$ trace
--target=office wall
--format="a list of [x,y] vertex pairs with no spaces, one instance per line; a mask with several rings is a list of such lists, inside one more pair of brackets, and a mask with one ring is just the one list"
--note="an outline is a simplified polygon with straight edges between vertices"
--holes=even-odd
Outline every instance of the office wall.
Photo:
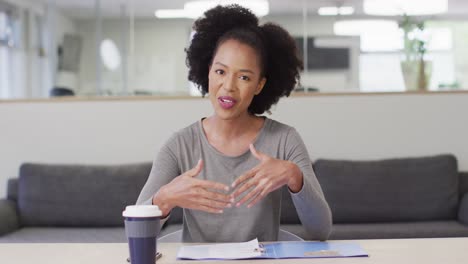
[[[172,133],[211,113],[211,106],[207,99],[187,99],[185,100],[135,100],[56,102],[52,101],[34,102],[0,103],[0,197],[4,197],[7,179],[16,176],[21,163],[28,162],[106,164],[116,164],[148,161],[153,159],[158,149]],[[468,172],[468,123],[465,118],[468,111],[468,92],[448,94],[344,95],[340,96],[319,95],[307,97],[294,97],[283,100],[273,110],[272,118],[294,126],[302,136],[313,160],[318,158],[349,159],[355,160],[427,155],[442,153],[452,153],[456,155],[461,169]]]
[[[173,93],[188,93],[187,68],[185,64],[185,54],[184,50],[188,44],[193,20],[183,19],[172,19],[168,20],[152,18],[136,18],[135,23],[135,29],[133,41],[134,45],[133,49],[128,41],[129,37],[125,30],[127,21],[115,19],[104,19],[102,25],[103,39],[110,39],[114,41],[122,54],[125,49],[134,55],[129,57],[128,91],[143,90],[158,94]],[[359,90],[359,39],[345,42],[348,46],[352,47],[351,54],[351,70],[327,70],[310,72],[303,75],[302,82],[305,86],[319,87],[323,91],[354,91]],[[76,20],[77,33],[82,36],[84,41],[79,78],[80,82],[80,93],[85,94],[92,94],[96,86],[96,54],[95,31],[96,21],[92,20]],[[118,94],[123,92],[122,68],[112,71],[102,67],[102,85],[104,92]],[[303,36],[302,16],[268,16],[261,22],[271,21],[279,24],[286,28],[293,36]],[[315,18],[308,21],[307,31],[310,36],[328,36],[333,35],[333,18]]]

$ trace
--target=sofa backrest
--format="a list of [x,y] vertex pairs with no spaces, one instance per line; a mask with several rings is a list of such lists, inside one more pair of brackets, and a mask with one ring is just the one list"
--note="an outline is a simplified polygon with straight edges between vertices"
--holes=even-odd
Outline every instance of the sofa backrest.
[[468,193],[468,172],[460,172],[459,175],[460,175],[459,180],[459,192],[460,200],[464,194],[467,193]]
[[11,178],[13,179],[8,179],[7,186],[7,199],[10,200],[17,201],[18,189],[18,179],[16,178]]
[[68,165],[24,164],[20,167],[18,186],[18,209],[21,226],[123,226],[122,212],[127,204],[135,204],[139,194],[149,175],[152,164],[148,163],[125,165]]
[[[371,161],[330,160],[320,159],[314,165],[314,169],[329,204],[332,210],[334,223],[410,221],[446,219],[455,219],[461,194],[468,193],[468,173],[458,173],[455,156],[450,155],[440,155],[432,157],[389,159],[385,160]],[[282,192],[281,217],[280,224],[301,224],[288,190],[285,186]],[[181,208],[175,208],[166,224],[182,224],[183,214]]]
[[334,223],[411,221],[456,219],[459,197],[459,177],[456,159],[453,155],[440,155],[431,157],[394,159],[371,161],[317,160],[314,165],[316,174],[332,211]]
[[182,224],[183,220],[183,209],[179,207],[176,207],[171,210],[171,211],[169,219],[167,220],[165,224],[167,225],[176,224]]
[[[23,225],[27,225],[104,226],[122,225],[121,212],[124,206],[135,202],[149,174],[151,167],[150,163],[143,164],[102,166],[24,164],[20,170],[20,176],[25,174],[21,190],[27,192],[22,195],[21,212]],[[402,191],[398,188],[390,189],[392,183],[399,186],[399,183],[391,179],[396,172],[384,172],[386,176],[378,175],[375,170],[375,176],[358,174],[356,170],[360,168],[365,171],[364,167],[370,166],[375,167],[388,168],[388,162],[395,161],[401,166],[406,162],[417,162],[407,168],[408,170],[417,164],[422,167],[425,159],[429,163],[431,159],[440,160],[438,167],[446,163],[456,167],[453,156],[444,155],[436,157],[419,159],[405,159],[374,161],[353,161],[319,160],[314,164],[314,168],[332,210],[335,223],[346,222],[372,222],[377,218],[383,221],[393,220],[397,221],[405,215],[398,213],[398,220],[393,213],[389,218],[384,219],[385,213],[374,217],[377,212],[383,209],[381,205],[372,207],[369,203],[376,203],[384,198],[379,195],[373,195],[368,192],[377,192],[378,188],[382,188],[385,195],[393,197],[399,192],[409,193],[414,186],[406,186]],[[281,219],[281,224],[301,224],[288,191],[285,187],[282,192]],[[366,214],[358,215],[357,209],[347,209],[342,207],[354,206],[355,200],[349,201],[345,198],[357,192],[357,197],[371,195],[374,201],[365,201],[356,207],[374,218],[365,218]],[[9,179],[7,194],[8,199],[18,201],[19,179]],[[458,173],[459,194],[468,193],[468,172]],[[175,208],[166,224],[178,224],[182,223],[183,216],[181,208]],[[44,213],[56,206],[61,208],[53,215],[46,215],[36,218],[39,210],[44,206],[46,201],[54,201],[45,209]],[[409,176],[402,181],[417,183],[419,178],[430,177],[421,175],[421,170],[418,175]],[[373,177],[368,184],[374,186],[370,190],[361,188],[366,177]],[[88,206],[91,202],[94,208],[88,208],[89,212],[94,211],[96,216],[79,213],[87,210],[81,205]],[[71,187],[81,190],[81,196],[72,196],[68,197],[68,193],[76,193],[76,191],[67,192]],[[347,166],[357,166],[355,170],[345,175]],[[78,203],[79,211],[69,209],[72,203]],[[54,178],[65,188],[55,188]],[[449,205],[454,203],[452,198],[448,203],[442,207],[449,209]],[[413,208],[404,205],[405,210],[413,212]],[[39,187],[33,188],[36,181],[40,181]],[[341,168],[339,172],[329,174],[337,168]],[[446,180],[454,182],[451,178],[449,173]],[[89,182],[94,183],[99,180],[99,183],[89,186]],[[100,204],[93,202],[107,200]],[[423,194],[425,190],[415,190]],[[338,193],[344,188],[342,196]],[[396,200],[401,202],[402,196]],[[30,202],[30,198],[38,199]],[[76,199],[87,198],[82,201]],[[61,196],[59,200],[55,195]],[[399,174],[398,178],[404,177]],[[67,195],[66,199],[62,198]]]

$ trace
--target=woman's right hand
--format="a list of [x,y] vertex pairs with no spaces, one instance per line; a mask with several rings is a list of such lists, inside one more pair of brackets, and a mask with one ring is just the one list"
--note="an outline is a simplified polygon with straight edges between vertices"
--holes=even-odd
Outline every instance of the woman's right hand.
[[203,161],[200,159],[196,166],[190,170],[175,178],[169,183],[160,188],[160,189],[153,197],[153,204],[158,205],[163,214],[163,218],[167,216],[172,208],[178,206],[184,208],[194,209],[211,213],[223,213],[223,209],[232,207],[233,199],[229,194],[221,193],[229,191],[229,187],[223,184],[205,180],[197,179],[196,177],[201,171],[203,167]]

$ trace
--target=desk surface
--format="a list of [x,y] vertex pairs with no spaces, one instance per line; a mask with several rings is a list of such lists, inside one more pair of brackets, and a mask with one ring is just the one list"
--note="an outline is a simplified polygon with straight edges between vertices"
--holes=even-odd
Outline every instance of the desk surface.
[[[275,260],[254,260],[255,264],[268,263],[328,263],[365,264],[370,263],[375,264],[414,263],[435,264],[445,263],[456,264],[467,263],[468,255],[468,238],[437,238],[433,239],[397,239],[375,240],[354,240],[367,251],[369,257],[363,258],[305,259]],[[111,263],[116,264],[120,263],[125,264],[128,253],[127,244],[74,244],[0,244],[0,263],[31,264],[75,264],[100,264]],[[219,263],[223,261],[177,261],[175,255],[182,243],[160,243],[158,246],[163,255],[157,264],[172,263]],[[223,263],[248,263],[252,264],[252,260],[227,261]]]

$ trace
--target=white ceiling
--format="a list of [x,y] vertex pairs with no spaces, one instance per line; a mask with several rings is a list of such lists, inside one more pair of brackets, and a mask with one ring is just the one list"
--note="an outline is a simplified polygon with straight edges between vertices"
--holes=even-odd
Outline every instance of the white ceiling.
[[[136,17],[151,17],[156,9],[176,9],[183,8],[184,3],[188,0],[100,0],[103,15],[107,17],[112,16],[119,16],[123,5],[128,9],[133,9]],[[349,5],[354,7],[356,11],[355,15],[362,15],[362,0],[269,0],[270,6],[270,14],[274,15],[285,14],[302,14],[302,10],[305,1],[309,15],[316,14],[317,9],[322,6]],[[94,13],[96,0],[33,0],[31,1],[49,2],[53,3],[67,15],[74,18],[84,18],[94,16]],[[468,20],[468,0],[449,0],[449,12],[444,16],[453,16],[459,18],[463,18]]]

